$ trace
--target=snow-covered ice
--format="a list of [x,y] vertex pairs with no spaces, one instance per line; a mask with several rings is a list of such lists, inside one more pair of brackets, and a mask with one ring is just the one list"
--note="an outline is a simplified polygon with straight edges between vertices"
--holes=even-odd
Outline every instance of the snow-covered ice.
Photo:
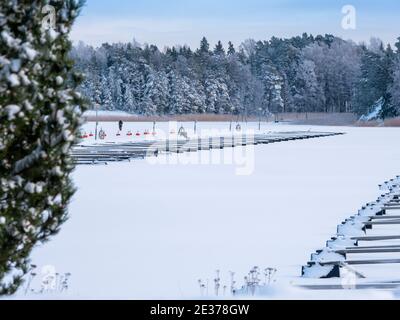
[[[346,132],[347,135],[255,146],[255,171],[250,176],[237,176],[231,165],[152,165],[145,160],[111,164],[107,166],[79,166],[73,176],[78,190],[70,207],[70,220],[63,225],[61,232],[48,243],[34,250],[32,262],[39,266],[52,265],[61,273],[72,272],[67,298],[195,298],[201,296],[197,279],[209,280],[211,293],[215,269],[221,270],[221,285],[229,285],[229,271],[235,271],[238,285],[242,284],[244,275],[254,266],[277,268],[277,282],[266,297],[281,298],[363,298],[392,297],[391,292],[381,293],[365,291],[319,292],[286,289],[301,276],[301,267],[310,259],[310,253],[325,246],[326,240],[335,234],[337,224],[355,214],[367,202],[377,198],[381,193],[377,185],[399,174],[400,152],[400,130],[395,128],[318,127],[263,124],[263,131],[321,131]],[[151,129],[150,124],[129,123],[131,131]],[[117,123],[110,123],[112,130],[117,131]],[[206,125],[224,127],[230,124],[208,124]],[[24,297],[23,290],[16,297]],[[183,157],[175,154],[169,157]]]

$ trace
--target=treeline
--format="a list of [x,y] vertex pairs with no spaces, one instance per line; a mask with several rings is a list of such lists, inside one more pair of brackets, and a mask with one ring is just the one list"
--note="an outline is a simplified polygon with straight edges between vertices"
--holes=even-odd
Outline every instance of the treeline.
[[398,115],[400,111],[400,37],[394,50],[390,45],[386,46],[378,39],[371,39],[369,44],[356,44],[331,35],[318,36],[304,35],[288,39],[272,38],[268,41],[245,40],[237,49],[230,41],[225,49],[221,41],[212,49],[206,38],[202,38],[199,49],[193,50],[187,46],[167,48],[161,51],[155,45],[141,45],[134,41],[126,44],[103,44],[99,49],[80,43],[71,51],[78,69],[86,74],[86,79],[80,89],[93,105],[97,104],[106,110],[120,110],[143,115],[200,113],[237,114],[264,114],[284,112],[355,112],[361,115],[369,112],[379,104],[379,114],[382,118]]

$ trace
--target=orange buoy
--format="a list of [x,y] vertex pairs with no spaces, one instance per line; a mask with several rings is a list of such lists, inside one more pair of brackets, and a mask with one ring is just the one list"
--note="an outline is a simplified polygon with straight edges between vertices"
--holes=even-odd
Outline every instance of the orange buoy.
[[136,136],[141,136],[140,132],[138,132],[137,131]]

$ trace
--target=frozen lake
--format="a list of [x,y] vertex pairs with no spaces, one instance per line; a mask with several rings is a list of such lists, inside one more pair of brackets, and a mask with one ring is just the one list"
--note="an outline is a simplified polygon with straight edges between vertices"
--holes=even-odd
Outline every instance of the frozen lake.
[[[69,295],[74,298],[191,298],[200,296],[198,280],[209,281],[209,292],[213,292],[213,280],[216,268],[221,270],[222,285],[229,285],[229,271],[236,271],[238,285],[243,283],[243,278],[253,266],[278,268],[277,285],[285,286],[300,276],[301,266],[307,262],[311,253],[324,246],[326,240],[335,233],[337,224],[357,211],[365,203],[376,199],[379,194],[378,184],[399,174],[400,152],[400,129],[391,128],[313,127],[263,124],[262,131],[327,131],[348,133],[340,136],[256,146],[254,150],[254,173],[246,176],[236,176],[234,165],[172,165],[151,164],[146,159],[127,163],[117,163],[106,166],[83,166],[76,169],[74,179],[78,190],[70,207],[70,220],[62,226],[62,231],[48,243],[35,249],[32,261],[39,266],[52,265],[61,273],[71,272]],[[152,124],[130,123],[126,129],[134,133],[152,129]],[[118,130],[116,123],[103,124],[113,137]],[[228,128],[230,123],[210,124],[198,126]],[[353,297],[346,291],[340,294],[340,298]],[[258,123],[248,124],[257,131]],[[84,130],[94,130],[93,123]],[[172,155],[169,157],[185,157],[185,155]],[[37,289],[39,284],[35,283],[31,286]]]

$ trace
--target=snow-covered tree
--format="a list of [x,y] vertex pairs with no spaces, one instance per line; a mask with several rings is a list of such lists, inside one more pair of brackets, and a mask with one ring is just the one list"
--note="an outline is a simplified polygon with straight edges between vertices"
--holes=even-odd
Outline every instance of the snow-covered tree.
[[169,85],[167,76],[164,71],[158,72],[150,69],[146,80],[144,95],[144,113],[149,115],[158,114],[163,114],[168,106],[168,95],[169,91],[168,87]]
[[391,103],[394,108],[396,113],[400,115],[400,57],[398,57],[395,62],[394,67],[393,78],[393,82],[389,89],[389,91],[391,95]]
[[[73,70],[73,63],[69,56],[71,47],[68,37],[71,27],[81,8],[83,2],[72,0],[36,0],[28,1],[4,0],[0,3],[0,190],[0,294],[13,294],[21,284],[23,276],[29,269],[29,256],[33,247],[40,242],[44,242],[59,231],[61,225],[67,218],[67,208],[74,189],[69,175],[74,167],[69,151],[78,130],[83,102],[80,95],[75,89],[82,77]],[[55,13],[55,25],[45,29],[43,22],[47,18],[42,13],[43,8]]]
[[218,56],[222,56],[225,55],[225,51],[221,41],[218,41],[218,42],[214,50],[214,54]]
[[260,75],[260,79],[263,85],[263,92],[264,94],[262,104],[260,107],[266,112],[283,112],[284,108],[283,100],[281,95],[283,87],[283,78],[279,73],[277,69],[269,64],[262,64],[262,70]]
[[337,112],[345,112],[353,98],[354,89],[360,72],[360,53],[358,48],[353,43],[344,41],[336,38],[329,41],[329,46],[325,41],[314,43],[304,48],[302,52],[302,58],[313,62],[315,66],[315,72],[319,86],[322,90],[323,102],[316,111]]
[[185,97],[183,96],[182,89],[182,81],[181,77],[172,70],[167,75],[169,83],[168,102],[168,106],[165,112],[171,114],[182,113],[185,108]]
[[393,81],[393,77],[392,72],[394,60],[394,53],[389,46],[386,50],[382,43],[375,40],[373,40],[371,46],[371,50],[364,46],[362,49],[361,66],[361,71],[360,76],[355,88],[354,104],[357,112],[361,115],[371,112],[378,101],[382,101],[381,117],[385,118],[394,115],[393,109],[390,103],[390,95],[389,88]]
[[318,107],[323,105],[323,101],[324,95],[319,85],[315,71],[315,65],[313,61],[307,60],[303,60],[297,68],[296,80],[295,93],[294,97],[296,105],[299,109],[296,111],[305,112],[309,112],[313,110],[318,110]]
[[[155,45],[113,44],[106,44],[96,49],[79,43],[72,53],[77,62],[77,69],[84,71],[87,75],[87,79],[81,87],[81,91],[92,102],[100,100],[106,109],[116,109],[143,114],[181,112],[245,113],[254,114],[273,112],[352,112],[365,113],[382,98],[385,102],[381,117],[387,117],[395,114],[391,102],[394,92],[390,89],[393,81],[395,54],[390,47],[386,48],[379,39],[373,39],[368,46],[358,45],[350,41],[345,41],[332,35],[315,36],[305,33],[300,36],[285,39],[274,37],[267,41],[245,40],[236,51],[233,45],[230,41],[226,53],[220,40],[212,51],[208,41],[205,37],[200,41],[199,49],[193,50],[186,45],[167,48],[161,53]],[[168,91],[165,95],[166,74],[171,75],[172,70],[174,74],[174,83],[180,83],[186,90],[177,89],[183,97],[169,96],[173,83],[168,80]],[[175,108],[182,102],[188,100],[188,91],[197,103],[188,106]],[[398,52],[400,47],[400,41],[395,44]],[[175,107],[170,104],[172,100],[176,101]]]
[[206,37],[203,37],[200,44],[199,53],[204,54],[208,54],[210,49],[210,45]]
[[100,87],[101,101],[100,105],[105,107],[104,108],[104,109],[109,110],[113,110],[112,90],[111,87],[110,83],[108,78],[104,74],[101,76]]
[[227,54],[230,56],[232,56],[236,54],[236,51],[234,46],[232,42],[230,40],[228,43],[228,49]]

